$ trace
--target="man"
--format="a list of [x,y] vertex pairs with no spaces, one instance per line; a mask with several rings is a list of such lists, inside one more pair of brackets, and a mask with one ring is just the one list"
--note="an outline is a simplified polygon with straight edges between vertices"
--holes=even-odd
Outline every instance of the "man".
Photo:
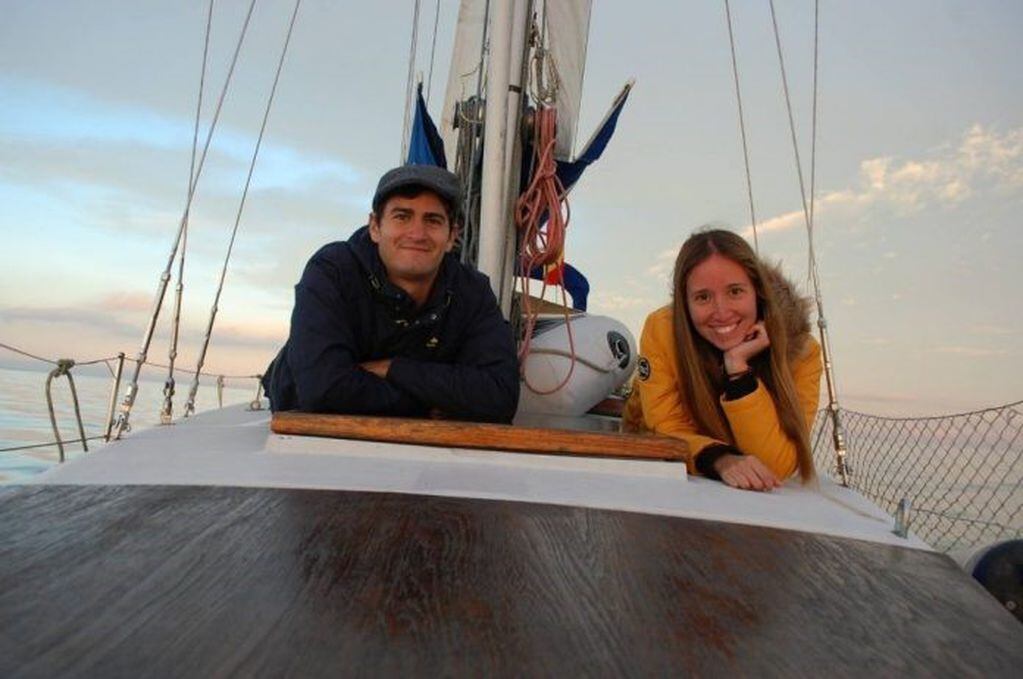
[[459,419],[506,422],[514,416],[519,394],[519,376],[516,349],[510,326],[502,316],[486,276],[460,263],[451,252],[457,236],[461,191],[457,177],[439,167],[414,164],[390,170],[379,181],[368,222],[346,241],[327,244],[310,259],[296,288],[289,338],[263,377],[272,409],[358,414],[382,414],[418,417],[440,414]]

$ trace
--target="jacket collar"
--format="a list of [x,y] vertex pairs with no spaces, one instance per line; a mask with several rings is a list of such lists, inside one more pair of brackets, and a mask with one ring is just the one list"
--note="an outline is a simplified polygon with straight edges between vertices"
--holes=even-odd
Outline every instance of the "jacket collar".
[[786,277],[781,270],[779,265],[766,263],[764,269],[766,278],[765,284],[770,285],[774,294],[776,305],[783,320],[788,338],[788,352],[790,360],[800,356],[804,353],[807,341],[811,333],[811,315],[812,303],[810,299],[799,292],[795,284]]

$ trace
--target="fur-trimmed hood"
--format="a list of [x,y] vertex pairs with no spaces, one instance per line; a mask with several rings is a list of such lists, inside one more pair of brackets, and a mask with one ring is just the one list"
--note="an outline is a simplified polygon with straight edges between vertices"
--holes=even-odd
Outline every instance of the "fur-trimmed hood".
[[777,307],[782,317],[788,336],[788,359],[793,360],[799,358],[806,352],[807,341],[811,336],[811,312],[813,304],[811,298],[800,294],[795,284],[782,273],[780,264],[764,263],[763,268],[766,280],[764,284],[772,289]]

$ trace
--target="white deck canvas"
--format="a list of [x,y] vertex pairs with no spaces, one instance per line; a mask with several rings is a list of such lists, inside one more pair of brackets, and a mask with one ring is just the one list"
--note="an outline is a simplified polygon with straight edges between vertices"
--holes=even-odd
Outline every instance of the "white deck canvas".
[[152,484],[303,488],[404,493],[533,502],[638,512],[791,529],[929,550],[926,544],[914,537],[895,537],[892,519],[857,493],[822,478],[818,487],[804,487],[795,479],[769,494],[736,490],[715,481],[686,477],[684,466],[678,463],[541,455],[431,447],[312,437],[281,436],[270,433],[268,411],[251,412],[237,406],[198,415],[171,426],[152,428],[110,444],[37,477],[36,484]]

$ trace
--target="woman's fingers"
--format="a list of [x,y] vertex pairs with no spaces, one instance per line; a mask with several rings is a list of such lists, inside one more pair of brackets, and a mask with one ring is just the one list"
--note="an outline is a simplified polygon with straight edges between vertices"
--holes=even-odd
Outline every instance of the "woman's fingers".
[[730,486],[742,489],[759,490],[759,485],[757,477],[751,475],[744,465],[736,465],[726,474],[722,476],[722,480]]
[[766,324],[762,321],[758,321],[751,329],[752,338],[746,342],[746,349],[750,357],[754,356],[770,346],[770,339],[766,329]]
[[749,457],[752,472],[757,476],[764,489],[768,490],[782,485],[776,475],[759,459],[754,457]]
[[739,344],[725,352],[725,366],[729,373],[737,372],[734,366],[744,367],[748,361],[766,349],[771,345],[764,321],[759,321],[750,327],[750,332]]
[[739,457],[720,473],[722,479],[727,485],[741,489],[767,491],[780,486],[781,482],[773,472],[757,458],[752,456]]

